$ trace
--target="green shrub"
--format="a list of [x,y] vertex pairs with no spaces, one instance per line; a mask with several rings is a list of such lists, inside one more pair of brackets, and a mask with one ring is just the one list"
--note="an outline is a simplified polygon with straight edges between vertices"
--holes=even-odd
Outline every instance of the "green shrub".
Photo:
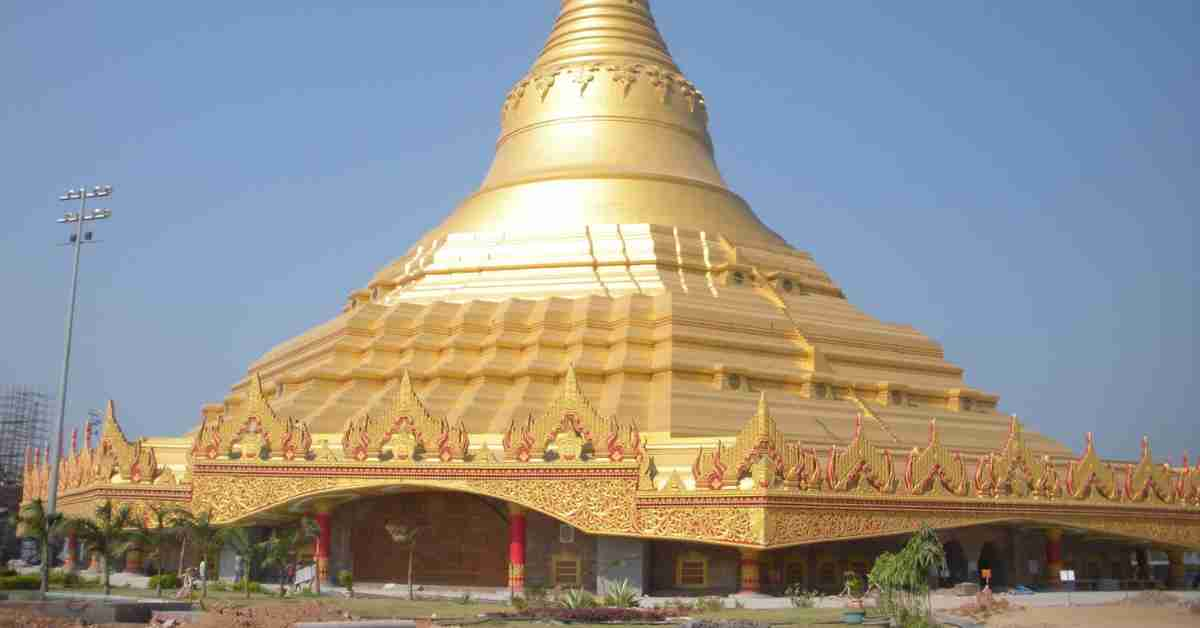
[[213,580],[208,583],[208,587],[209,591],[224,592],[230,590],[230,586],[227,582],[220,580]]
[[618,608],[632,608],[638,606],[639,595],[627,579],[611,585],[610,585],[603,601],[604,606]]
[[529,607],[528,601],[523,597],[519,595],[514,595],[511,599],[511,606],[519,613],[524,613]]
[[563,594],[558,603],[564,608],[571,609],[580,609],[596,607],[596,601],[594,596],[586,590],[580,589],[568,589]]
[[249,593],[263,593],[263,587],[261,583],[254,581],[250,581],[247,586]]
[[790,600],[793,607],[798,608],[810,608],[814,607],[817,601],[821,596],[820,592],[813,590],[804,590],[801,584],[797,583],[790,586],[786,589],[785,594]]
[[461,595],[456,601],[460,604],[467,605],[472,603],[472,599],[471,594],[468,592]]
[[338,584],[349,591],[353,591],[353,576],[351,571],[347,570],[340,570],[337,575],[337,580]]
[[39,576],[31,575],[15,575],[11,576],[0,577],[0,589],[5,590],[36,590],[40,588],[41,581]]
[[147,585],[149,589],[157,589],[161,582],[161,588],[165,590],[171,590],[178,589],[181,585],[178,575],[172,572],[168,572],[160,575],[150,577]]
[[86,582],[77,572],[71,571],[66,571],[59,569],[55,569],[50,572],[48,581],[50,585],[59,586],[66,588],[77,588]]

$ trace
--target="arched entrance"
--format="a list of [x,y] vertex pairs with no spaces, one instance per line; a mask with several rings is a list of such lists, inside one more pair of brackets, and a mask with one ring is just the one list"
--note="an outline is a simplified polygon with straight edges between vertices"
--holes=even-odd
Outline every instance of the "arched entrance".
[[949,540],[943,547],[946,558],[948,576],[944,585],[952,585],[966,580],[968,575],[968,562],[962,546],[960,542],[956,540]]
[[982,575],[984,570],[991,569],[991,574],[990,583],[993,587],[998,586],[1007,586],[1006,569],[1006,565],[996,547],[994,543],[989,541],[984,543],[980,551],[978,562],[979,578],[979,583],[982,587],[986,582]]
[[422,491],[361,499],[341,505],[335,517],[335,529],[339,523],[349,537],[351,570],[357,582],[406,583],[410,548],[393,540],[387,529],[387,525],[398,525],[416,532],[412,548],[414,581],[425,585],[503,588],[507,586],[507,566],[508,522],[503,503],[493,499],[462,493]]

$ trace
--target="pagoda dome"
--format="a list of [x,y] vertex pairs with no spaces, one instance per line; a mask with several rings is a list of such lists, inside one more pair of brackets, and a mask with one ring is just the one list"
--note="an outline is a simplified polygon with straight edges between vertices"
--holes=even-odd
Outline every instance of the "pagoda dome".
[[645,0],[565,0],[547,42],[529,72],[518,80],[502,101],[500,134],[493,163],[479,190],[460,205],[424,241],[453,232],[514,232],[557,231],[597,224],[643,224],[684,225],[744,241],[783,244],[783,240],[760,221],[744,200],[728,188],[715,162],[704,95],[682,74],[659,32]]
[[[965,385],[963,369],[947,360],[940,345],[910,325],[883,322],[856,308],[810,254],[794,248],[763,224],[722,179],[714,158],[705,97],[683,74],[669,52],[644,0],[566,0],[533,67],[502,97],[500,131],[493,162],[480,188],[400,257],[382,267],[366,285],[351,292],[337,317],[275,347],[253,363],[223,404],[236,415],[259,374],[275,410],[304,424],[318,438],[338,442],[349,420],[385,413],[406,380],[432,413],[476,435],[494,437],[552,404],[572,366],[579,389],[603,415],[630,421],[655,438],[698,437],[735,433],[754,412],[760,393],[772,391],[772,413],[784,433],[814,447],[845,446],[857,429],[899,453],[927,442],[929,418],[937,418],[942,442],[956,450],[979,453],[1009,432],[1010,418],[998,412],[998,396]],[[1070,451],[1050,438],[1028,432],[1029,445],[1038,451],[1063,456]]]

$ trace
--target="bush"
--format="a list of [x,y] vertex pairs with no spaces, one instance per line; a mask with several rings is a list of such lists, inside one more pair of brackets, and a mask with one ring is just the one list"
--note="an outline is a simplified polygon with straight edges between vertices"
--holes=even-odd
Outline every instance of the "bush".
[[263,586],[258,582],[254,581],[250,581],[247,586],[249,593],[263,593]]
[[181,585],[178,575],[172,572],[168,572],[160,575],[151,576],[148,581],[147,588],[156,590],[161,582],[161,588],[165,590],[171,590],[178,589]]
[[603,602],[605,607],[625,608],[638,607],[639,596],[627,579],[610,586],[605,596]]
[[231,590],[231,585],[225,581],[219,580],[213,580],[208,583],[208,590],[210,591],[223,592]]
[[529,609],[528,615],[539,619],[590,624],[612,622],[635,623],[658,622],[665,621],[667,615],[661,610],[625,608],[563,608],[545,607],[543,608]]
[[559,601],[559,603],[563,608],[570,609],[583,609],[596,607],[596,601],[594,596],[586,590],[580,589],[567,589]]
[[815,606],[816,602],[821,596],[820,592],[813,590],[804,590],[801,585],[798,583],[790,586],[786,589],[785,594],[790,600],[793,607],[798,608],[811,608]]
[[66,571],[59,569],[50,571],[48,582],[52,585],[67,588],[75,588],[87,583],[77,572],[71,571]]
[[36,590],[40,588],[41,581],[39,576],[29,575],[15,575],[11,576],[0,577],[0,589],[5,590]]
[[523,597],[515,594],[511,599],[511,606],[519,613],[523,613],[528,609],[529,605],[527,600]]
[[705,613],[711,613],[718,612],[724,609],[724,601],[718,597],[704,597],[697,599],[693,607],[695,611]]
[[718,621],[702,619],[686,621],[679,628],[769,628],[769,624],[746,620],[722,620]]
[[353,574],[348,570],[340,570],[337,575],[337,580],[338,584],[349,591],[353,592]]

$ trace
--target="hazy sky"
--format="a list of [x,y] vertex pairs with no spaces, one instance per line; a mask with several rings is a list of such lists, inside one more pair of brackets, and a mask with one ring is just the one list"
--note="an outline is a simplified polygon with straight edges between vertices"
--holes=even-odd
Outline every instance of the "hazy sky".
[[[1197,385],[1197,236],[1200,207],[1200,4],[1193,2],[828,2],[657,0],[654,13],[678,63],[707,96],[719,164],[727,180],[778,233],[816,258],[858,306],[884,320],[909,323],[943,343],[948,359],[965,367],[968,385],[1001,394],[1001,406],[1076,449],[1093,429],[1101,455],[1135,456],[1140,435],[1149,434],[1158,458],[1200,453],[1195,416]],[[71,261],[57,196],[68,186],[112,184],[114,219],[95,226],[101,244],[85,248],[68,418],[72,425],[113,397],[129,435],[180,433],[198,420],[200,404],[221,399],[251,361],[271,346],[337,314],[346,296],[418,238],[478,185],[491,159],[502,97],[534,59],[557,13],[554,0],[388,2],[376,4],[280,2],[75,2],[9,0],[0,4],[0,216],[0,381],[57,389]]]

